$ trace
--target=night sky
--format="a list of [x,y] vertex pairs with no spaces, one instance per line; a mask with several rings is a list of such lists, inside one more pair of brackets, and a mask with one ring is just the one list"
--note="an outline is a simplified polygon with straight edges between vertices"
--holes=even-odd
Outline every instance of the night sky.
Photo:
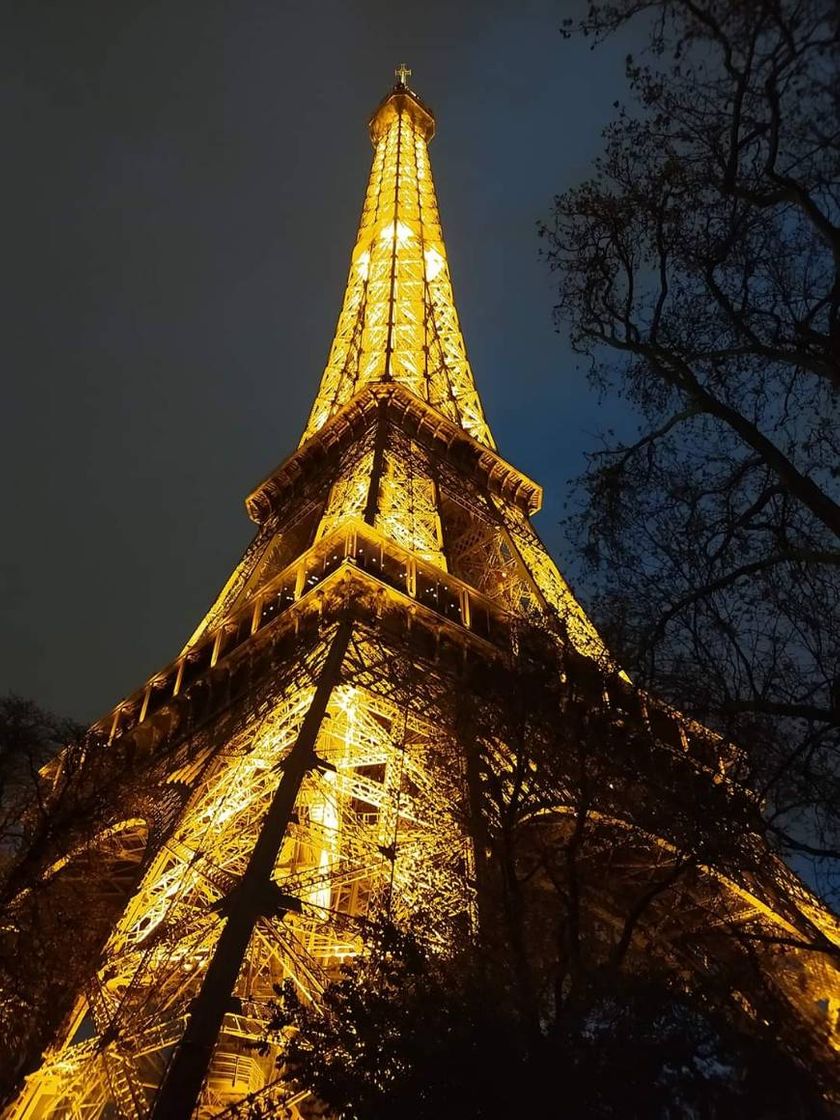
[[553,195],[585,177],[600,146],[599,133],[624,91],[625,40],[593,53],[581,41],[563,42],[559,24],[582,7],[574,2],[465,3],[289,2],[11,0],[2,36],[3,238],[2,408],[0,412],[4,542],[0,572],[0,692],[13,690],[77,719],[94,719],[178,653],[252,536],[242,499],[296,444],[317,387],[338,314],[372,155],[365,124],[403,59],[413,68],[412,86],[436,113],[439,129],[430,151],[459,312],[480,393],[502,454],[546,486],[546,507],[535,522],[564,570],[574,572],[574,558],[558,527],[569,479],[580,473],[598,431],[625,418],[599,404],[551,317],[551,280],[538,257],[537,220],[548,215]]

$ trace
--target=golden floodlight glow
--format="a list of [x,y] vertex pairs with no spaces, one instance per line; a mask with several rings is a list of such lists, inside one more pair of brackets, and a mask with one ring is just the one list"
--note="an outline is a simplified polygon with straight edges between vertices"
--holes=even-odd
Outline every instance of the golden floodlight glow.
[[[301,445],[247,500],[258,533],[185,650],[91,728],[90,754],[97,796],[113,815],[94,849],[102,870],[85,877],[112,900],[69,1011],[4,1120],[230,1120],[255,1092],[260,1110],[300,1120],[321,1113],[282,1080],[284,1034],[271,1027],[278,990],[290,982],[305,1001],[317,1001],[344,961],[363,953],[371,924],[384,917],[421,928],[428,947],[444,953],[475,932],[488,899],[486,825],[496,810],[481,789],[511,782],[516,751],[503,730],[482,732],[470,713],[488,707],[519,735],[521,697],[532,698],[534,666],[552,673],[551,718],[588,704],[628,733],[642,760],[655,736],[648,699],[641,693],[610,699],[618,668],[531,524],[541,489],[496,454],[470,370],[456,313],[427,151],[435,120],[405,85],[405,65],[370,123],[374,160],[336,336]],[[797,909],[824,937],[840,940],[837,924],[778,861],[744,885],[707,875],[686,909],[665,900],[659,919],[680,946],[704,934],[705,899],[719,896],[747,922],[759,915],[767,933],[790,937]],[[822,1025],[838,1011],[836,972],[792,959],[775,973],[803,1014]],[[724,745],[672,711],[668,767],[687,767],[692,791],[705,767],[725,782]],[[73,874],[75,852],[58,826],[46,874],[19,897]],[[532,816],[553,830],[570,806],[548,802]],[[73,938],[96,912],[85,895],[74,913]],[[511,697],[472,685],[484,679],[511,679]],[[651,838],[652,870],[660,869],[664,842]],[[62,754],[43,780],[58,785]],[[532,759],[523,790],[541,775]],[[689,743],[705,735],[696,760]]]
[[323,378],[302,440],[302,444],[368,383],[385,380],[399,381],[486,446],[494,445],[474,383],[455,306],[427,148],[431,117],[413,94],[401,86],[387,97],[370,123],[375,150],[365,201],[341,312]]

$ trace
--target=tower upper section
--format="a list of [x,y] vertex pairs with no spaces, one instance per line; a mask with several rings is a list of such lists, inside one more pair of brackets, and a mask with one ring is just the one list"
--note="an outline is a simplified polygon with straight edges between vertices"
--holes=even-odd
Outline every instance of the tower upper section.
[[399,382],[485,445],[495,447],[473,379],[457,315],[427,148],[436,128],[433,114],[404,83],[405,71],[376,110],[368,126],[375,151],[341,313],[320,387],[301,443],[305,442],[359,391],[371,382]]

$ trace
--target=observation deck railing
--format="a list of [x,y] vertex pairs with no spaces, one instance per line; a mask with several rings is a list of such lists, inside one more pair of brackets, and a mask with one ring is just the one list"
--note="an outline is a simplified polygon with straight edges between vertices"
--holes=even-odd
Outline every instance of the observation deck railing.
[[511,642],[511,616],[501,607],[453,575],[420,558],[365,523],[351,519],[320,540],[265,585],[245,606],[233,613],[121,703],[93,727],[111,740],[140,724],[191,686],[196,680],[310,594],[343,565],[349,565],[393,591],[499,649],[509,651]]
[[[348,520],[316,543],[264,585],[249,601],[222,621],[93,726],[90,730],[110,742],[135,729],[174,702],[220,663],[301,603],[334,586],[341,569],[365,584],[365,590],[388,595],[451,634],[460,632],[467,640],[503,655],[517,650],[516,618],[499,605],[450,573],[422,559],[361,520]],[[731,748],[717,736],[642,693],[616,673],[607,673],[595,662],[570,648],[565,655],[563,672],[573,695],[588,704],[605,705],[618,720],[625,719],[647,728],[654,739],[676,753],[687,755],[696,766],[722,775],[736,759]]]

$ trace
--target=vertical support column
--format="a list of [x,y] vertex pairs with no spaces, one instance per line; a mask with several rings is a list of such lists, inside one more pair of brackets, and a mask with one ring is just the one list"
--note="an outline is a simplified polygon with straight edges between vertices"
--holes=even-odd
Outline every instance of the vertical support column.
[[251,627],[250,633],[253,635],[259,628],[263,602],[263,598],[262,594],[258,594],[255,599],[252,610]]
[[491,863],[491,842],[485,820],[484,795],[481,787],[478,745],[468,726],[468,717],[462,712],[459,719],[458,734],[464,758],[464,773],[466,785],[470,839],[472,843],[476,885],[476,903],[479,932],[484,939],[496,925],[491,899],[493,894]]
[[471,597],[468,588],[463,588],[460,593],[461,616],[463,625],[470,629],[472,624],[471,615]]
[[295,743],[283,765],[283,774],[262,823],[261,830],[242,878],[225,901],[226,920],[200,989],[191,1006],[188,1023],[159,1089],[152,1113],[153,1120],[188,1120],[197,1104],[236,981],[257,921],[263,915],[270,900],[271,878],[304,777],[315,761],[315,743],[350,640],[352,625],[351,620],[343,620],[339,625],[325,660],[312,701],[303,721]]
[[122,711],[122,707],[120,705],[115,711],[112,720],[109,734],[108,745],[112,743],[117,733],[119,727],[119,723]]
[[387,402],[381,401],[378,407],[372,466],[367,498],[363,514],[364,521],[374,527],[379,507],[379,494],[384,462],[384,457],[387,434]]
[[175,697],[179,695],[181,689],[186,661],[186,656],[182,656],[178,663],[178,664],[175,682],[173,688],[172,696]]
[[299,562],[295,572],[295,580],[294,597],[295,601],[301,598],[304,592],[305,587],[306,567],[305,562]]
[[355,562],[357,553],[357,532],[355,528],[351,528],[346,534],[344,542],[344,558]]
[[441,495],[438,469],[434,459],[429,457],[430,472],[433,488],[436,517],[437,534],[439,539],[439,548],[444,561],[444,570],[452,572],[452,566],[449,555],[448,542],[445,537],[441,512]]
[[142,723],[146,718],[147,713],[152,691],[152,685],[151,683],[145,687],[140,713],[138,719],[138,724]]

